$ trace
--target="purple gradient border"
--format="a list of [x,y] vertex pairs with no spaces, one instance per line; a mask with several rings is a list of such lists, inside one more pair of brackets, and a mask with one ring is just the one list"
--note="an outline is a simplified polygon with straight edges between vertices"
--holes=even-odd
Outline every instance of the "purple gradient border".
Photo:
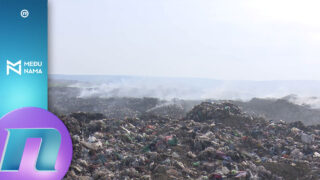
[[0,120],[0,162],[2,157],[7,136],[7,131],[4,129],[11,128],[55,128],[60,132],[61,136],[61,145],[59,151],[58,156],[55,167],[57,171],[38,171],[35,169],[35,165],[39,149],[40,139],[32,138],[27,140],[19,171],[17,172],[0,172],[0,179],[9,180],[60,180],[64,177],[68,170],[71,163],[73,151],[71,138],[67,128],[61,120],[53,114],[46,110],[39,108],[31,107],[15,110],[7,114],[2,118]]

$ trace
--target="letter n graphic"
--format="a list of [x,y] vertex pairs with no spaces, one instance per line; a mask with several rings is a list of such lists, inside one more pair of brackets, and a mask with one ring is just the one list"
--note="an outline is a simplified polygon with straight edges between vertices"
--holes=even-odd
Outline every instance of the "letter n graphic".
[[57,158],[61,143],[61,136],[59,132],[55,129],[6,129],[8,132],[5,148],[2,155],[1,164],[1,171],[17,171],[19,170],[27,138],[40,138],[41,142],[38,156],[36,164],[36,170],[41,171],[55,171],[55,166]]

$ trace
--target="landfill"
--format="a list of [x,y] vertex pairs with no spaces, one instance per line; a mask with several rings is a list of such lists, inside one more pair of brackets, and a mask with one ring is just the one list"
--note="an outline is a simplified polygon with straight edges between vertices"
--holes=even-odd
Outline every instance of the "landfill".
[[168,116],[156,114],[152,111],[133,115],[128,114],[123,118],[111,118],[99,113],[76,112],[60,116],[68,128],[72,137],[74,147],[73,162],[64,180],[100,180],[115,179],[124,180],[131,179],[154,180],[179,179],[211,180],[234,179],[251,179],[255,180],[262,179],[274,180],[313,179],[320,179],[320,126],[305,126],[302,122],[286,123],[285,121],[275,122],[247,114],[236,105],[226,102],[217,103],[203,102],[185,114],[176,107],[175,116]]

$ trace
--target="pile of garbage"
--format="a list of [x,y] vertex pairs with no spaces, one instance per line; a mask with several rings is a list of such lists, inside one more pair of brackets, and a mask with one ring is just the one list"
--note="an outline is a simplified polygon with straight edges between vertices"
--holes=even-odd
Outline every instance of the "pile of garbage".
[[146,112],[137,117],[129,117],[121,119],[106,118],[103,114],[82,112],[65,115],[60,117],[69,129],[73,140],[74,148],[74,157],[69,171],[65,178],[66,180],[131,179],[191,179],[206,180],[239,179],[320,179],[320,154],[319,143],[320,127],[316,126],[307,127],[300,123],[274,122],[251,116],[242,112],[239,107],[229,103],[211,103],[205,102],[196,106],[183,118],[172,118],[168,116],[157,115]]

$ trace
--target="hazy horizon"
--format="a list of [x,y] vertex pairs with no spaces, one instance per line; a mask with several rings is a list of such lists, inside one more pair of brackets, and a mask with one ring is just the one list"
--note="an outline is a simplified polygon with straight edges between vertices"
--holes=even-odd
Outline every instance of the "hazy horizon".
[[253,98],[282,98],[289,95],[297,95],[297,97],[292,97],[291,99],[296,102],[301,104],[307,102],[315,106],[320,107],[320,98],[312,98],[315,97],[320,97],[320,83],[313,81],[295,81],[291,80],[287,81],[228,81],[211,79],[197,78],[175,78],[153,77],[129,76],[120,76],[114,75],[110,76],[106,75],[50,75],[49,78],[51,87],[59,86],[59,84],[66,86],[80,88],[81,92],[78,96],[82,98],[95,97],[136,97],[140,98],[145,97],[152,97],[169,100],[177,98],[179,99],[192,100],[216,99],[241,100],[249,100]]
[[295,81],[300,82],[307,81],[305,82],[311,81],[316,82],[320,82],[320,78],[319,80],[301,79],[285,79],[267,80],[255,80],[237,79],[230,79],[226,80],[222,79],[218,79],[207,77],[194,77],[180,76],[182,77],[176,76],[157,76],[135,75],[117,74],[50,74],[50,73],[48,74],[49,78],[55,76],[69,76],[67,77],[76,76],[83,76],[98,77],[105,76],[124,77],[128,77],[147,78],[158,78],[177,79],[201,79],[206,80],[225,81],[239,81],[258,82],[269,82],[276,81],[274,82],[285,81]]

